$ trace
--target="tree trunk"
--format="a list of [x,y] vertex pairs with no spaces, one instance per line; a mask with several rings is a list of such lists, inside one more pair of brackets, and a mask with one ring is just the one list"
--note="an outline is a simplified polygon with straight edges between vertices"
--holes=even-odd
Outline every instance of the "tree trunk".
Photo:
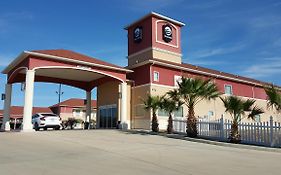
[[173,133],[173,122],[172,115],[173,114],[169,113],[168,123],[167,132],[169,134]]
[[231,143],[240,143],[241,141],[241,137],[238,131],[238,123],[237,121],[233,121],[232,125],[231,126],[231,133],[229,138]]
[[159,132],[159,127],[157,126],[159,126],[157,117],[156,112],[153,112],[152,123],[152,131],[155,132]]
[[191,106],[188,111],[187,122],[186,128],[186,132],[188,137],[197,137],[197,121],[195,117],[194,106]]

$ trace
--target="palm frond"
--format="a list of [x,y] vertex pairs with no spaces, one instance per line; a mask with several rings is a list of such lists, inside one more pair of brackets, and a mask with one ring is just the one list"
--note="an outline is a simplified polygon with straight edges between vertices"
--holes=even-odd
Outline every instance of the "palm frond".
[[253,119],[251,120],[255,120],[255,116],[259,115],[263,113],[264,113],[263,109],[256,106],[255,105],[251,112],[248,116],[248,118]]
[[275,108],[276,111],[280,113],[281,111],[281,95],[280,91],[276,90],[278,89],[276,88],[272,85],[270,86],[264,87],[264,89],[267,95],[267,107],[270,108]]

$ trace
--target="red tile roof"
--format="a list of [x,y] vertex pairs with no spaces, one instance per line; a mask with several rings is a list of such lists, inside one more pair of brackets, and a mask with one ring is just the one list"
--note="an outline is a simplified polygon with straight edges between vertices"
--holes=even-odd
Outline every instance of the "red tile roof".
[[[10,118],[23,118],[23,111],[24,107],[20,106],[11,106],[10,111]],[[32,116],[33,115],[37,113],[53,113],[50,108],[46,107],[33,107],[33,112]],[[3,116],[3,110],[0,110],[0,118],[4,117]]]
[[[66,100],[60,103],[61,104],[56,104],[52,106],[50,106],[50,108],[59,106],[63,106],[76,107],[86,107],[84,99],[71,98],[71,99]],[[96,100],[92,100],[91,104],[93,108],[96,108],[97,107],[97,103]]]
[[88,62],[98,64],[109,66],[117,68],[124,69],[124,68],[107,62],[91,57],[73,51],[61,49],[56,49],[52,50],[34,50],[30,52],[32,52],[44,54],[55,56],[67,58],[80,61]]

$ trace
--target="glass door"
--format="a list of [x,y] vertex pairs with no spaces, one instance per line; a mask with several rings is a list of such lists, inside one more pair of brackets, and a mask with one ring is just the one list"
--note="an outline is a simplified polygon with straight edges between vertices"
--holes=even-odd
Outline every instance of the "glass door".
[[107,106],[101,106],[99,110],[100,124],[100,128],[116,128],[117,124],[117,109],[116,105],[109,105]]

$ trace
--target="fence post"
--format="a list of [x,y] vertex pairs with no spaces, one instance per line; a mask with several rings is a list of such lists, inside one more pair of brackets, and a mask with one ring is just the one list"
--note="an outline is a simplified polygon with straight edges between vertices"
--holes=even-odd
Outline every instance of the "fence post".
[[273,125],[273,118],[274,117],[270,116],[270,123],[269,121],[270,127],[270,146],[273,147],[274,147],[274,141],[273,138],[274,140],[273,135],[273,131],[274,133],[273,128],[274,130]]
[[221,140],[224,140],[224,119],[222,114],[220,121],[220,134]]

